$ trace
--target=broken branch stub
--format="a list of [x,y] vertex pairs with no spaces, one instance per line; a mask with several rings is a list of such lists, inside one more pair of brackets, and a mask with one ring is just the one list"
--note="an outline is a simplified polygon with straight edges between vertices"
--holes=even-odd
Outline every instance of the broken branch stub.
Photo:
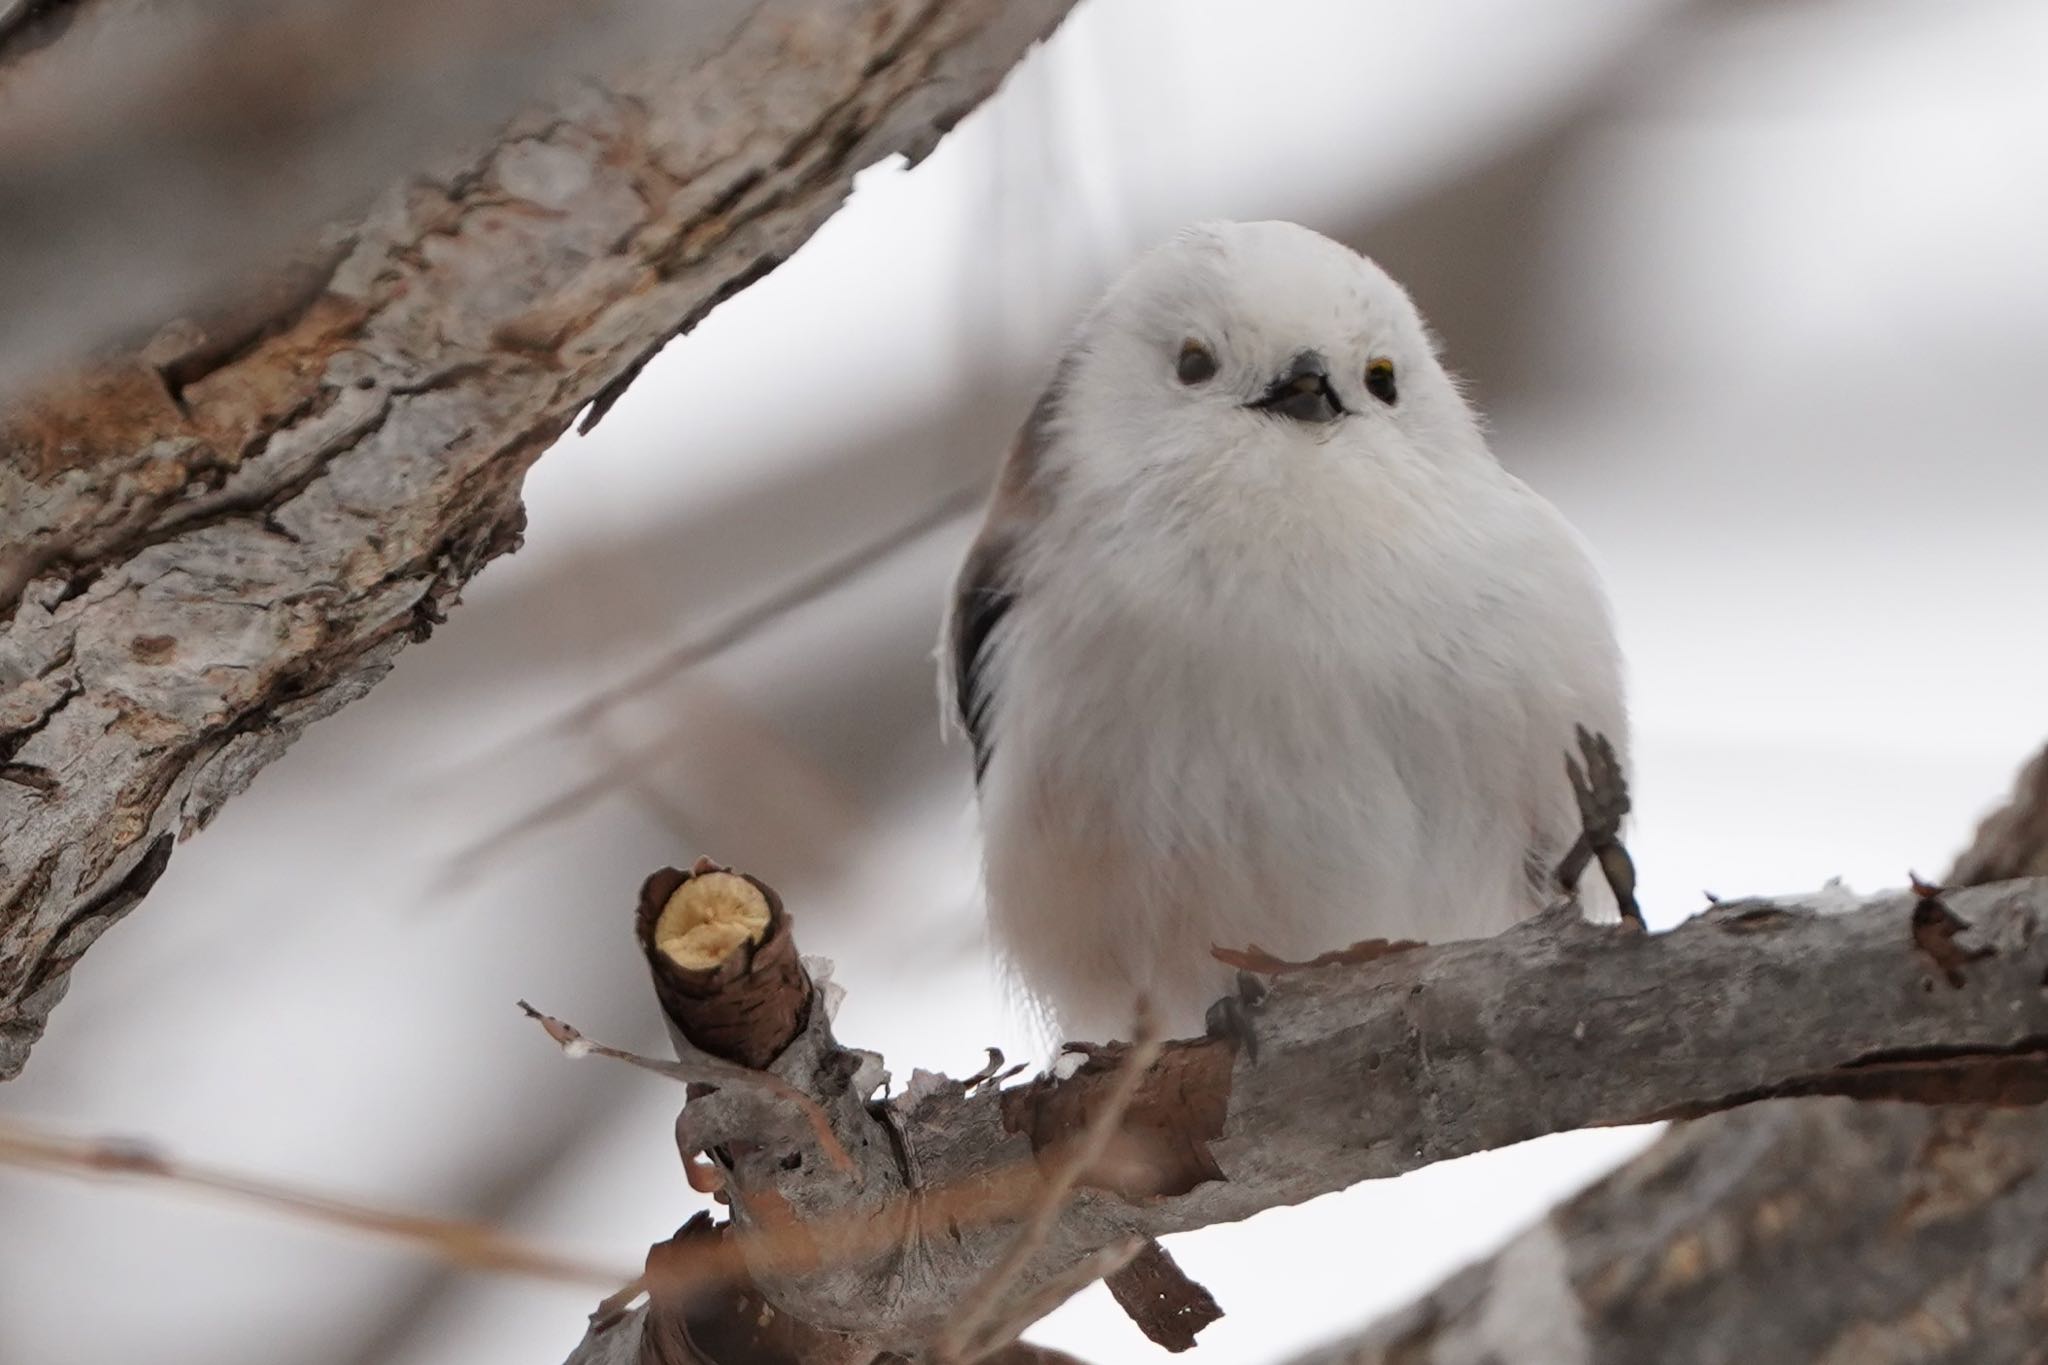
[[712,1055],[758,1069],[767,1067],[803,1030],[811,1007],[812,985],[800,962],[779,895],[761,881],[702,860],[688,872],[667,867],[649,876],[641,889],[635,932],[649,965],[656,994],[670,1028],[690,1045]]
[[[720,1228],[698,1221],[649,1257],[648,1351],[696,1352],[676,1359],[727,1359],[712,1342],[760,1342],[760,1330],[734,1318],[769,1311],[813,1360],[859,1355],[852,1336],[769,1307],[777,1297],[815,1303],[823,1284],[867,1283],[877,1293],[905,1269],[905,1248],[948,1227],[971,1226],[986,1237],[1030,1215],[1011,1250],[1019,1262],[995,1289],[963,1283],[977,1263],[957,1257],[946,1268],[972,1304],[1021,1330],[1049,1289],[1044,1270],[1013,1286],[1015,1275],[1039,1250],[1032,1223],[1057,1217],[1065,1202],[1062,1178],[1131,1195],[1160,1187],[1154,1167],[1176,1172],[1165,1183],[1179,1188],[1214,1175],[1213,1163],[1195,1170],[1172,1133],[1191,1086],[1183,1066],[1150,1071],[1157,1043],[1107,1049],[1092,1061],[1064,1107],[1072,1133],[1041,1126],[1035,1162],[1019,1162],[957,1185],[923,1187],[896,1159],[895,1141],[865,1102],[882,1078],[878,1059],[836,1043],[795,946],[790,920],[779,895],[764,882],[701,858],[690,870],[662,869],[642,884],[635,930],[677,1048],[809,1083],[833,1119],[837,1141],[814,1146],[862,1154],[828,1175],[788,1124],[772,1130],[758,1121],[763,1087],[695,1085],[676,1131],[686,1163],[708,1154],[734,1221]],[[1138,1239],[1157,1280],[1168,1283],[1165,1299],[1211,1305],[1208,1318],[1161,1307],[1159,1292],[1130,1291],[1134,1303],[1144,1298],[1145,1330],[1187,1340],[1216,1313],[1204,1292],[1178,1275],[1155,1241]],[[703,1296],[708,1251],[737,1253],[725,1273],[728,1294]],[[964,1358],[1008,1353],[1003,1330]],[[1228,1069],[1229,1049],[1205,1049],[1192,1057]],[[871,1353],[917,1342],[866,1337]],[[1125,1256],[1102,1267],[1120,1272]]]
[[[803,1033],[812,1013],[813,986],[799,959],[779,895],[765,883],[700,858],[689,871],[665,867],[644,881],[635,918],[636,937],[648,962],[656,994],[679,1053],[696,1052],[765,1071]],[[646,1263],[649,1304],[640,1323],[639,1365],[862,1365],[875,1354],[852,1339],[777,1311],[751,1278],[731,1239],[732,1224],[715,1225],[707,1214],[698,1213],[670,1240],[650,1249]],[[672,1266],[698,1266],[705,1252],[731,1259],[726,1284],[715,1293]],[[702,1150],[687,1113],[678,1122],[678,1140],[693,1188],[700,1184],[693,1165]],[[734,1164],[730,1145],[709,1151],[722,1187]],[[712,1101],[716,1088],[692,1084],[693,1102]]]

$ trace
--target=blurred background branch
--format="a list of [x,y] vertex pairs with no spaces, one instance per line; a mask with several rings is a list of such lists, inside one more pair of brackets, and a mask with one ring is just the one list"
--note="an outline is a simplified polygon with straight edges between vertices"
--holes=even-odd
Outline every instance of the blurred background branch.
[[[461,882],[486,862],[551,824],[585,813],[608,793],[622,789],[658,815],[676,835],[679,848],[702,843],[648,780],[648,770],[677,751],[704,727],[703,710],[715,704],[724,713],[713,722],[727,728],[744,722],[727,698],[715,703],[704,687],[688,688],[687,674],[901,551],[906,546],[978,506],[987,491],[977,482],[939,497],[902,524],[802,574],[799,578],[690,635],[645,667],[478,760],[481,765],[503,760],[507,750],[564,740],[587,747],[598,759],[595,774],[459,851],[446,870],[446,882]],[[849,801],[822,790],[816,774],[782,752],[784,775],[768,783],[780,796],[773,818],[806,869],[819,872],[821,858],[859,826]],[[652,740],[641,740],[624,754],[605,736],[605,723],[626,703],[668,692],[665,709],[681,717]],[[776,763],[779,747],[773,734],[757,733],[747,756],[756,767]],[[808,790],[820,798],[807,803],[799,798]]]
[[736,0],[665,4],[652,0],[279,0],[62,0],[55,4],[20,1],[0,25],[0,297],[8,300],[9,326],[0,336],[0,399],[109,345],[135,347],[184,310],[198,310],[229,349],[278,320],[271,273],[299,253],[308,274],[343,249],[352,219],[397,180],[430,173],[455,174],[495,126],[543,97],[550,83],[597,76],[648,44],[701,61],[757,6]]
[[187,1164],[133,1139],[89,1139],[32,1130],[0,1120],[0,1163],[83,1178],[109,1179],[130,1178],[245,1202],[287,1217],[395,1242],[460,1268],[559,1281],[583,1287],[613,1288],[629,1278],[619,1271],[528,1244],[490,1225],[372,1206],[241,1174]]

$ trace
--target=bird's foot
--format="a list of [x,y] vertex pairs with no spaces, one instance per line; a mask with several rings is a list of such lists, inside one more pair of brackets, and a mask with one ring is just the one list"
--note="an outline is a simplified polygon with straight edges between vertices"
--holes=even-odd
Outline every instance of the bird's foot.
[[1623,922],[1642,930],[1645,926],[1635,895],[1636,878],[1632,860],[1619,837],[1621,825],[1632,807],[1627,782],[1614,747],[1607,737],[1577,726],[1576,734],[1583,766],[1578,757],[1567,755],[1566,766],[1581,817],[1581,833],[1555,870],[1556,883],[1564,892],[1574,895],[1588,862],[1596,858],[1618,905]]

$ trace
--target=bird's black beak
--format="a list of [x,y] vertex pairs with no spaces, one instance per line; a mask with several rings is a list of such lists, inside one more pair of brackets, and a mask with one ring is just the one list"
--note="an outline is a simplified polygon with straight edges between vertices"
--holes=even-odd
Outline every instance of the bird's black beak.
[[1330,383],[1330,377],[1324,358],[1315,350],[1300,352],[1273,382],[1263,396],[1247,406],[1304,422],[1327,423],[1336,420],[1345,411]]

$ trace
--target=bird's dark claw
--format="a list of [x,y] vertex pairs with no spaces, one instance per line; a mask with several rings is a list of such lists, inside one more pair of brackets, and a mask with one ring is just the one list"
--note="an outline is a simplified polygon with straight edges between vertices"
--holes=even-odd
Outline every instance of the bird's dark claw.
[[1567,772],[1581,817],[1581,832],[1558,866],[1554,875],[1561,891],[1574,894],[1588,862],[1597,857],[1625,921],[1639,929],[1645,926],[1635,895],[1635,873],[1631,859],[1618,834],[1631,805],[1626,779],[1613,745],[1605,735],[1594,734],[1581,725],[1574,728],[1583,764],[1574,756],[1566,756]]

